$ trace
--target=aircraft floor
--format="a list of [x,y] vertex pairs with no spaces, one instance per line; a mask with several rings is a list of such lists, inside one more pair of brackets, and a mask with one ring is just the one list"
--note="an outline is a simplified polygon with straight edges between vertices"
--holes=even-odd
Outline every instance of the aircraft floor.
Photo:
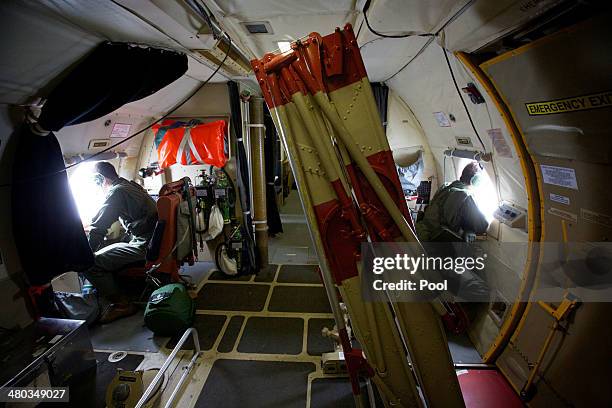
[[482,363],[482,358],[473,345],[467,334],[457,335],[447,333],[448,344],[452,359],[455,364],[478,364]]
[[[162,337],[154,336],[152,332],[144,326],[142,315],[144,307],[140,312],[130,317],[122,319],[107,325],[96,325],[90,329],[92,345],[94,349],[104,351],[130,351],[148,353],[155,353],[159,352],[164,344],[168,341],[168,337]],[[187,276],[189,280],[199,287],[203,281],[210,273],[210,271],[214,264],[211,262],[198,262],[191,266],[186,266],[181,273]],[[55,282],[53,287],[56,288]]]
[[[320,369],[321,353],[334,351],[333,342],[320,336],[323,327],[333,328],[333,318],[316,267],[316,260],[297,194],[292,194],[282,213],[284,232],[270,241],[270,265],[255,276],[229,278],[214,270],[212,263],[200,262],[183,270],[196,285],[196,316],[194,324],[198,331],[200,345],[203,352],[185,385],[175,406],[183,407],[283,406],[319,407],[354,406],[348,379],[338,376],[325,376]],[[143,324],[142,313],[91,329],[92,343],[96,351],[127,351],[144,356],[138,368],[159,367],[179,339],[155,336]],[[161,398],[164,403],[193,354],[193,345],[190,339],[185,345],[169,369],[170,377]]]
[[[320,366],[321,354],[334,350],[333,342],[320,335],[322,327],[333,328],[333,320],[315,265],[272,265],[257,276],[229,279],[211,271],[199,282],[196,301],[197,309],[194,325],[198,330],[200,344],[203,353],[183,390],[178,406],[184,407],[280,406],[321,407],[352,406],[353,402],[347,378],[323,375]],[[129,351],[143,356],[144,360],[138,368],[159,366],[175,345],[178,339],[154,336],[144,325],[140,314],[92,329],[92,342],[96,351]],[[190,340],[183,348],[170,370],[172,374],[170,382],[162,396],[162,401],[169,396],[172,383],[176,382],[191,356],[193,345]],[[303,290],[307,295],[294,296]]]
[[269,257],[270,263],[277,264],[292,264],[296,265],[307,264],[319,264],[315,253],[297,191],[292,191],[282,208],[280,216],[283,227],[283,233],[279,234],[275,237],[269,239]]
[[[322,337],[320,333],[323,327],[333,328],[333,321],[322,284],[313,282],[317,274],[315,266],[271,265],[268,270],[250,280],[226,279],[213,275],[205,279],[198,294],[197,320],[217,316],[223,319],[223,326],[218,330],[219,323],[206,325],[199,329],[200,337],[206,339],[215,338],[214,344],[204,353],[203,358],[183,396],[186,399],[190,387],[196,387],[195,382],[203,382],[200,393],[194,394],[194,406],[304,407],[333,407],[341,405],[341,401],[347,397],[353,403],[347,379],[335,376],[335,383],[318,384],[313,389],[313,381],[325,378],[320,367],[321,353],[333,351],[333,342]],[[283,272],[297,267],[301,273]],[[294,296],[301,291],[308,292],[306,296]]]
[[[344,377],[324,375],[321,369],[321,354],[335,349],[332,341],[321,336],[322,327],[333,328],[333,319],[316,266],[316,261],[303,215],[283,212],[282,217],[290,221],[282,224],[286,232],[270,241],[270,266],[255,276],[229,278],[213,270],[212,263],[198,263],[182,272],[193,277],[193,282],[197,284],[196,297],[197,310],[194,325],[198,330],[200,345],[203,351],[174,405],[180,407],[353,407],[354,403],[348,379]],[[178,339],[154,336],[143,324],[142,313],[135,316],[92,329],[92,342],[96,351],[129,351],[143,356],[143,361],[137,368],[160,367]],[[168,371],[169,377],[160,402],[164,404],[192,356],[193,345],[190,340],[178,354]],[[459,346],[450,345],[454,358],[460,362],[474,360],[464,339],[450,339]],[[302,211],[291,201],[287,208],[291,211]]]

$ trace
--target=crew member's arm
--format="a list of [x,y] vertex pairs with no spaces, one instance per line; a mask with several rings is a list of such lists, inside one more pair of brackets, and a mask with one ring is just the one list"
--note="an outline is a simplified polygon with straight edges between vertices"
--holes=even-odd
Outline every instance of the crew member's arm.
[[89,244],[93,252],[97,251],[103,243],[104,239],[113,223],[118,220],[120,212],[120,200],[122,199],[121,195],[116,192],[112,192],[106,199],[104,203],[98,212],[94,217],[90,225]]
[[462,224],[461,226],[464,231],[475,233],[477,235],[484,234],[487,230],[489,224],[485,217],[479,209],[471,196],[466,198],[464,203],[463,210]]

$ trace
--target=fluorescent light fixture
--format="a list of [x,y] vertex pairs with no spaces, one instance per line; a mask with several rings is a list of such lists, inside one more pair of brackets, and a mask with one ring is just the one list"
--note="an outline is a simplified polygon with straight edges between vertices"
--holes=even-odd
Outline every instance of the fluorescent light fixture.
[[291,50],[291,42],[289,41],[278,41],[277,43],[280,51],[283,52],[283,53]]

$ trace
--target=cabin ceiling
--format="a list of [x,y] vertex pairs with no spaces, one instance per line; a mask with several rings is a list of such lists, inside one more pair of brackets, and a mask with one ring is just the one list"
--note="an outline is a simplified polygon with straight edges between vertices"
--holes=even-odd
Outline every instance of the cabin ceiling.
[[[41,1],[13,0],[0,2],[0,37],[2,57],[0,61],[0,102],[7,104],[27,103],[38,95],[44,95],[44,88],[102,41],[108,40],[139,43],[179,50],[189,55],[189,67],[187,73],[171,85],[151,96],[124,106],[116,113],[130,117],[134,123],[153,117],[158,117],[184,99],[212,74],[216,66],[194,50],[211,48],[215,43],[206,24],[188,5],[188,1],[204,1],[221,25],[231,36],[233,41],[248,54],[259,57],[278,48],[278,41],[291,41],[315,32],[326,34],[347,23],[353,24],[371,82],[384,80],[408,102],[414,91],[405,80],[407,71],[417,71],[422,64],[413,64],[413,58],[423,59],[427,48],[442,43],[449,50],[475,51],[563,0],[540,0],[536,3],[512,0],[373,0],[367,13],[371,26],[382,34],[423,33],[441,33],[437,38],[417,36],[396,39],[380,37],[368,30],[363,20],[364,0],[313,0],[308,2],[295,0],[76,0],[49,0]],[[269,34],[250,34],[243,22],[266,21],[273,31]],[[82,143],[77,142],[78,136],[65,136],[73,152],[86,151],[87,141],[92,137],[82,137]],[[222,70],[210,80],[219,83],[235,77]],[[425,94],[440,91],[418,85]],[[109,61],[108,64],[121,64],[121,61]],[[442,64],[443,60],[438,58],[434,64]],[[432,67],[425,67],[425,72],[432,72]]]
[[[217,0],[208,2],[209,6],[233,38],[243,38],[243,41],[253,55],[260,57],[264,54],[278,49],[277,41],[292,41],[306,36],[312,32],[329,33],[336,27],[348,22],[354,23],[359,13],[356,8],[356,0],[337,0],[333,1],[319,0],[306,1],[288,0],[262,0],[258,1],[246,0]],[[259,21],[269,22],[273,32],[266,34],[251,34],[242,23]]]
[[[14,0],[10,2],[0,2],[0,39],[3,43],[0,79],[0,100],[5,103],[23,103],[38,93],[43,86],[104,40],[134,42],[186,51],[189,56],[189,70],[176,92],[170,92],[167,103],[152,100],[134,103],[134,109],[151,112],[171,106],[198,83],[211,75],[215,66],[193,50],[211,47],[214,42],[205,23],[192,10],[184,0],[107,0],[47,0],[40,2]],[[314,31],[324,34],[349,22],[355,27],[371,81],[387,80],[421,51],[428,38],[416,36],[398,39],[382,38],[370,32],[363,22],[364,0],[315,0],[307,2],[295,0],[205,0],[223,27],[248,54],[259,57],[278,48],[277,42],[298,39]],[[449,22],[438,40],[451,50],[471,51],[486,44],[531,17],[537,15],[562,0],[542,0],[528,7],[515,0],[500,0],[493,2],[485,0],[372,0],[368,13],[372,27],[382,33],[395,34],[408,32],[435,33]],[[242,22],[267,21],[273,30],[272,34],[250,34]],[[222,71],[212,78],[211,82],[224,82],[232,76]]]
[[[305,36],[312,32],[318,32],[324,35],[347,23],[353,24],[358,39],[370,78],[374,81],[383,80],[396,67],[400,67],[408,57],[414,56],[427,40],[427,38],[417,37],[398,39],[383,39],[370,32],[363,22],[362,11],[365,1],[347,0],[328,1],[322,0],[307,2],[295,0],[265,0],[261,1],[237,0],[215,0],[212,10],[233,37],[244,38],[243,42],[255,56],[260,57],[267,53],[278,49],[278,42],[295,40]],[[464,4],[466,0],[432,0],[428,1],[414,0],[373,0],[368,13],[370,23],[375,29],[387,34],[414,31],[429,33],[456,8]],[[243,22],[268,22],[273,32],[269,34],[250,34]]]
[[[113,1],[46,0],[45,2],[30,2],[22,1],[0,2],[0,40],[3,44],[0,83],[0,101],[7,103],[25,103],[43,87],[94,48],[99,43],[106,40],[139,43],[187,52],[189,56],[189,67],[182,86],[178,86],[181,96],[170,95],[168,103],[150,98],[135,103],[139,111],[150,111],[172,105],[176,100],[185,95],[200,81],[206,80],[213,72],[214,65],[195,53],[189,53],[190,49],[211,47],[210,36],[206,34],[197,37],[196,32],[202,31],[203,23],[189,13],[189,9],[182,6],[182,2],[163,2],[181,7],[167,7],[168,11],[163,12],[153,3],[147,4],[146,17],[138,13],[143,11],[137,7],[146,3],[135,0]],[[212,78],[211,82],[226,82],[229,75],[219,73]],[[108,64],[121,64],[121,61],[109,61]],[[181,9],[184,15],[182,19],[177,16]],[[155,22],[151,21],[157,16],[162,17]],[[135,13],[128,6],[138,9]],[[163,24],[163,30],[155,24]]]
[[[231,36],[239,39],[246,50],[258,57],[278,49],[278,42],[298,39],[314,31],[323,34],[331,33],[334,28],[349,23],[353,25],[366,67],[371,81],[386,81],[400,70],[414,57],[421,54],[425,44],[432,45],[428,37],[413,36],[397,39],[380,37],[369,30],[364,21],[362,13],[366,0],[315,0],[308,2],[297,0],[205,0],[207,4]],[[370,24],[375,31],[388,35],[404,34],[408,32],[421,33],[440,33],[436,40],[452,51],[474,51],[515,29],[564,0],[520,1],[516,0],[372,0],[367,13]],[[242,23],[268,21],[273,32],[269,34],[251,34]]]

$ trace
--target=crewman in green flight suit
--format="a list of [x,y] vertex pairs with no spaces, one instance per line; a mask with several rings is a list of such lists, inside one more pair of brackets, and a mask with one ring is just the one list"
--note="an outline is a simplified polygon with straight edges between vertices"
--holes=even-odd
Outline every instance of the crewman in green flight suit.
[[[472,188],[478,183],[483,171],[478,162],[471,162],[464,167],[460,179],[441,187],[437,192],[425,210],[423,218],[415,224],[417,236],[428,252],[428,256],[461,256],[457,251],[464,252],[469,247],[460,243],[472,243],[477,235],[484,234],[487,230],[489,223],[478,207],[472,194]],[[484,281],[472,271],[467,271],[460,275],[452,273],[448,276],[450,289],[463,300],[482,301],[487,299],[489,291]],[[446,245],[438,243],[450,243]]]
[[471,192],[471,188],[477,184],[482,171],[478,162],[472,162],[464,167],[460,179],[440,188],[426,209],[423,219],[416,223],[417,236],[422,242],[468,240],[473,238],[471,234],[479,235],[485,233],[488,227],[488,222],[478,208]]
[[[85,276],[101,295],[111,302],[110,306],[104,310],[100,319],[101,323],[107,323],[116,319],[134,314],[137,310],[124,293],[118,287],[113,273],[129,265],[145,262],[147,244],[152,236],[157,220],[157,212],[156,203],[141,186],[134,182],[119,177],[113,165],[107,162],[98,162],[95,166],[95,180],[107,193],[104,203],[98,212],[93,218],[89,228],[89,243],[92,250],[95,254],[95,262],[91,268],[83,272]],[[107,246],[103,246],[105,238],[111,225],[118,219],[130,238],[129,242],[119,242]]]

